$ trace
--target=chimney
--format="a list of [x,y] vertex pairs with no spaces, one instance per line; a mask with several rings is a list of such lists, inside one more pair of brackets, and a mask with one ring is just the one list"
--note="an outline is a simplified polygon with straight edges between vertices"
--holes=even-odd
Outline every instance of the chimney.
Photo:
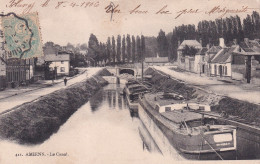
[[219,47],[220,45],[223,49],[225,46],[224,38],[219,38]]
[[237,45],[237,39],[233,39],[234,45]]

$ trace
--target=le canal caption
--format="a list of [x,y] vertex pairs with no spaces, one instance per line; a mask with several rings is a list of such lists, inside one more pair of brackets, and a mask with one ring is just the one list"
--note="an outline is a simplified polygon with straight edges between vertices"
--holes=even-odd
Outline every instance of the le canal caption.
[[23,154],[25,153],[17,153],[16,152],[15,157],[21,157],[25,156],[30,157],[30,156],[32,157],[39,156],[43,156],[58,157],[65,157],[70,155],[66,152],[48,152],[50,153],[42,152],[26,152],[28,153]]

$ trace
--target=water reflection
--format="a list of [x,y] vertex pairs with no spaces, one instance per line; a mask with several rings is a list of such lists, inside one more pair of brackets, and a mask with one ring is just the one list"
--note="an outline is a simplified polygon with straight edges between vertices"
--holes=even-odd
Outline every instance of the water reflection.
[[123,109],[127,109],[126,101],[124,97],[121,95],[120,94],[120,88],[121,90],[123,86],[118,84],[118,85],[113,84],[109,84],[109,85],[100,90],[89,100],[91,108],[91,109],[93,112],[97,111],[100,107],[101,106],[108,106],[108,109],[117,109],[121,110]]

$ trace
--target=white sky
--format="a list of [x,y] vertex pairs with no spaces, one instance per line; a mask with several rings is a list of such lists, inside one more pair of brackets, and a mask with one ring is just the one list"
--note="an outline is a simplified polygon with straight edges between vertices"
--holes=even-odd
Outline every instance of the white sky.
[[[220,14],[216,14],[209,16],[204,13],[216,6],[220,5],[221,8],[226,7],[230,9],[240,9],[244,6],[248,6],[249,8],[253,8],[259,12],[260,4],[260,0],[160,0],[113,0],[114,4],[119,4],[119,7],[122,13],[113,15],[114,21],[110,21],[110,14],[105,13],[105,7],[111,2],[107,0],[100,0],[98,8],[86,8],[76,7],[72,8],[68,4],[72,2],[76,2],[79,4],[83,2],[96,2],[99,0],[63,0],[67,1],[67,7],[55,9],[55,7],[60,0],[50,0],[49,5],[44,8],[39,6],[47,0],[23,0],[20,4],[29,4],[35,2],[34,6],[30,12],[38,11],[39,15],[43,44],[47,41],[51,41],[65,46],[69,42],[74,44],[81,43],[87,43],[91,32],[94,33],[100,41],[106,41],[107,37],[112,35],[125,34],[137,35],[142,34],[146,36],[157,36],[160,29],[162,29],[168,33],[176,26],[183,24],[193,24],[197,25],[198,21],[203,20],[213,20],[221,15]],[[0,11],[4,11],[4,13],[15,12],[21,14],[25,8],[18,7],[14,8],[9,8],[5,6],[10,4],[10,0],[1,0],[0,7]],[[199,9],[204,12],[197,14],[190,14],[182,15],[176,20],[177,12],[184,9]],[[129,11],[139,5],[141,3],[141,9],[146,10],[150,13],[143,15],[129,14]],[[153,14],[165,5],[168,5],[167,9],[171,11],[172,15],[159,15]],[[251,10],[247,13],[237,14],[244,18],[247,14],[251,14],[253,10]]]

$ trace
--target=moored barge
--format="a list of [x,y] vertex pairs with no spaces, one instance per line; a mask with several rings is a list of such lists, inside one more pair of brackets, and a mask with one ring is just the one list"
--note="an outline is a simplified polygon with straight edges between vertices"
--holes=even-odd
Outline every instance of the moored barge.
[[[185,101],[183,97],[176,94],[154,93],[147,93],[142,96],[139,101],[139,116],[150,133],[155,139],[159,147],[163,154],[166,153],[170,155],[174,154],[175,149],[184,157],[188,159],[208,160],[229,159],[235,159],[237,146],[236,139],[236,127],[229,125],[223,125],[218,122],[217,118],[206,114],[208,112],[210,113],[210,106],[199,104],[192,102]],[[201,114],[200,111],[203,111],[205,114]]]
[[139,95],[142,94],[146,93],[148,92],[148,88],[144,85],[143,85],[137,81],[131,81],[127,83],[126,84],[126,85],[123,91],[126,97],[127,103],[129,107],[130,111],[136,113],[138,116],[138,106],[139,102],[138,104]]

